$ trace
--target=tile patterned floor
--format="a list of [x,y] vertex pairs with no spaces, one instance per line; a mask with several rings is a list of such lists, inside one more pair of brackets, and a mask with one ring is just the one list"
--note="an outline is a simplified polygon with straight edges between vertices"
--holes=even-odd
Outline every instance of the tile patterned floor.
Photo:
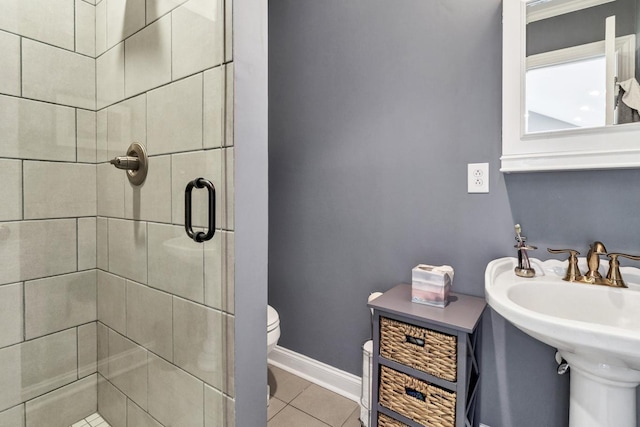
[[298,427],[302,426],[309,427],[362,427],[359,420],[360,408],[357,403],[274,366],[268,365],[268,381],[271,391],[271,398],[268,410],[268,422],[267,427]]
[[73,425],[69,427],[111,427],[98,413],[94,413],[83,420],[73,424]]
[[[357,403],[274,366],[268,365],[268,382],[270,386],[271,396],[268,412],[268,427],[362,427],[359,420],[360,408]],[[96,413],[74,424],[69,427],[111,427],[100,415]]]

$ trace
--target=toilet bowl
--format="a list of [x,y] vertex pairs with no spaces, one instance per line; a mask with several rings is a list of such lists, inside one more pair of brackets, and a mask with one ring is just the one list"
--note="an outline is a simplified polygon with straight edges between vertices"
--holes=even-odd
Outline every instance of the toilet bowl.
[[273,307],[269,306],[267,308],[267,355],[269,355],[276,345],[279,339],[280,335],[280,322],[278,313]]
[[[272,307],[268,305],[267,310],[267,355],[269,355],[276,346],[280,336],[280,325],[279,316],[276,310]],[[270,399],[270,384],[267,387],[267,406],[269,405]]]

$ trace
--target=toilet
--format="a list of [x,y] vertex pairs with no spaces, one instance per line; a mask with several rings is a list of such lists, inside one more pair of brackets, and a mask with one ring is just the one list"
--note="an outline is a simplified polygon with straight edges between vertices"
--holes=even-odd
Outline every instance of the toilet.
[[[269,355],[276,346],[280,336],[280,324],[278,312],[272,307],[268,305],[267,310],[267,355]],[[267,406],[269,405],[270,397],[270,387],[268,384],[267,389]]]
[[268,305],[267,310],[267,355],[269,355],[276,345],[279,339],[280,335],[280,324],[278,312],[272,307]]

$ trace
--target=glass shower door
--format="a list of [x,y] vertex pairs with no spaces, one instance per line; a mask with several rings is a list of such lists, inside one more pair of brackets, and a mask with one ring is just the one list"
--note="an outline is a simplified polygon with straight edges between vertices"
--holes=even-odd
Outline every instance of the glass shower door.
[[[21,427],[68,426],[98,411],[111,426],[224,426],[233,424],[233,315],[233,140],[228,124],[232,115],[232,56],[228,45],[230,1],[205,0],[5,0],[0,9],[0,259],[0,426]],[[190,181],[203,177],[215,185],[215,234],[206,243],[190,240],[185,229],[185,188]],[[148,175],[142,185],[135,185],[108,160],[124,155],[134,141],[143,145],[149,157]],[[197,188],[192,190],[192,224],[195,231],[208,232],[208,192]]]

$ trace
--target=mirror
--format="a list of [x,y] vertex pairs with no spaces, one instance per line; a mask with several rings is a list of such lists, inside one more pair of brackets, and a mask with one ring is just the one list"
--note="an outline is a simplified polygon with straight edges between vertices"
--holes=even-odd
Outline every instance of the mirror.
[[[638,13],[635,0],[531,0],[527,2],[526,13],[525,125],[525,133],[543,132],[629,123],[640,120],[640,116],[632,111],[635,104],[630,99],[629,94],[618,99],[619,89],[615,82],[625,82],[624,86],[637,85],[636,74],[636,40]],[[607,41],[613,44],[611,51],[607,51]]]
[[628,168],[640,166],[640,86],[637,82],[636,28],[640,18],[640,11],[635,0],[503,0],[503,139],[502,172],[557,170]]

